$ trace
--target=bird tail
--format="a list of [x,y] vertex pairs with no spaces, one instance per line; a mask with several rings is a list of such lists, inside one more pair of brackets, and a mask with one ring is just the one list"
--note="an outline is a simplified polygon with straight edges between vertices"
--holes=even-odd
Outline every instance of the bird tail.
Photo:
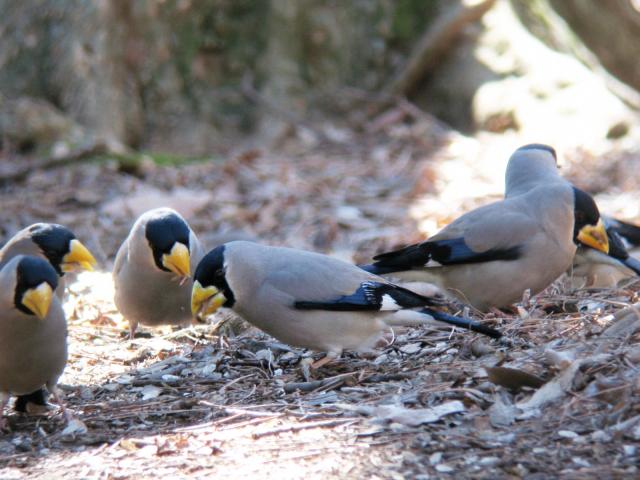
[[433,325],[434,321],[441,322],[456,326],[483,334],[495,338],[499,338],[503,335],[498,331],[465,317],[457,317],[429,308],[423,308],[419,310],[401,310],[384,320],[389,326],[408,326]]
[[419,311],[431,316],[436,320],[483,334],[497,339],[502,337],[502,333],[496,330],[486,326],[480,323],[465,317],[457,317],[429,308],[424,308]]
[[626,239],[633,247],[640,246],[640,226],[639,226],[626,222],[615,219],[613,222],[612,228],[620,235]]

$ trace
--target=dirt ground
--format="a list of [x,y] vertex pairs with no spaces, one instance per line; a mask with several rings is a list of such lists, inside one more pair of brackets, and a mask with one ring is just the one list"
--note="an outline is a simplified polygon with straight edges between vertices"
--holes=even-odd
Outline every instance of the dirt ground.
[[[300,359],[317,353],[288,347],[233,318],[216,332],[211,325],[180,329],[142,329],[144,336],[131,342],[125,337],[126,323],[113,307],[109,270],[114,254],[138,212],[161,202],[182,210],[206,245],[214,246],[222,234],[251,236],[265,242],[328,252],[346,259],[364,260],[379,250],[422,239],[462,212],[499,196],[506,155],[485,170],[477,155],[488,153],[474,141],[449,132],[429,118],[415,117],[401,109],[383,113],[362,132],[321,126],[323,136],[311,131],[294,132],[272,150],[245,148],[203,161],[170,168],[144,164],[132,170],[112,161],[75,164],[31,173],[21,182],[5,182],[1,189],[0,233],[5,238],[33,221],[54,221],[68,225],[99,259],[102,271],[82,274],[70,286],[65,308],[69,323],[70,360],[60,383],[70,409],[81,422],[77,431],[65,431],[61,415],[25,416],[8,412],[13,433],[0,435],[0,479],[97,478],[101,479],[148,478],[459,478],[630,478],[638,476],[640,429],[640,316],[635,310],[640,284],[632,278],[611,289],[574,289],[563,279],[533,299],[527,299],[512,313],[468,314],[501,330],[506,338],[498,341],[460,330],[418,328],[396,330],[394,340],[371,355],[346,354],[338,361],[321,368],[309,382],[302,377]],[[625,180],[623,168],[636,169],[634,156],[612,154],[605,166],[589,156],[591,176],[571,162],[568,174],[597,193],[605,189],[604,174]],[[614,190],[618,196],[637,194],[638,185],[628,181]],[[604,202],[619,214],[610,195]]]

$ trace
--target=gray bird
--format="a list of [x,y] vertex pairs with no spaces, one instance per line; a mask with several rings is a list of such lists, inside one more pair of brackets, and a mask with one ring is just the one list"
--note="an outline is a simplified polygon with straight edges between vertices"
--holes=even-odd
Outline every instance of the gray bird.
[[380,277],[367,273],[356,266],[322,254],[287,248],[266,246],[251,242],[235,241],[217,247],[204,256],[195,271],[191,305],[192,312],[197,318],[209,315],[222,306],[229,307],[247,321],[283,342],[296,346],[327,352],[327,356],[312,366],[316,368],[339,356],[344,349],[365,350],[370,349],[390,325],[414,325],[430,323],[435,319],[481,332],[497,338],[501,333],[468,319],[455,317],[430,308],[441,303],[439,299],[425,297],[395,285]]
[[176,211],[168,208],[159,208],[147,212],[139,217],[117,253],[113,273],[115,292],[115,305],[130,324],[130,338],[133,338],[138,324],[153,326],[185,324],[191,322],[190,301],[192,281],[190,277],[192,272],[204,253],[196,236],[187,223]]
[[481,207],[464,214],[428,240],[402,249],[377,255],[373,264],[362,266],[366,271],[407,281],[425,281],[435,283],[476,308],[485,311],[493,307],[505,307],[520,300],[528,288],[533,295],[543,290],[568,269],[572,262],[578,242],[607,253],[608,249],[607,235],[597,207],[591,196],[573,186],[558,174],[555,149],[545,145],[531,144],[520,148],[511,156],[506,169],[505,196],[503,200]]
[[[63,298],[65,286],[65,273],[87,270],[92,271],[97,262],[91,253],[76,237],[73,232],[66,227],[58,224],[48,223],[36,223],[25,228],[14,235],[0,250],[0,269],[18,255],[33,255],[49,261],[59,277],[56,293],[59,298]],[[26,395],[19,395],[14,404],[14,409],[19,412],[38,413],[48,406],[46,393],[43,388]]]
[[620,280],[640,275],[640,260],[630,255],[628,249],[637,246],[640,242],[640,227],[609,217],[604,217],[610,250],[607,254],[586,245],[579,245],[575,255],[572,267],[569,273],[573,276],[574,281],[588,287],[608,288],[615,287]]
[[46,223],[37,223],[25,228],[14,235],[0,250],[0,268],[17,255],[34,255],[48,260],[55,270],[60,278],[56,292],[61,299],[64,292],[64,274],[84,270],[92,271],[96,264],[96,260],[91,253],[76,237],[68,228],[58,224]]
[[[70,419],[56,388],[57,382],[65,367],[67,359],[67,328],[65,316],[59,298],[54,293],[59,281],[58,275],[48,261],[38,257],[18,255],[6,263],[0,272],[0,345],[0,410],[4,409],[11,395],[23,395],[36,391],[44,386],[53,394],[68,420]],[[6,419],[3,414],[0,418],[0,428],[7,428]]]

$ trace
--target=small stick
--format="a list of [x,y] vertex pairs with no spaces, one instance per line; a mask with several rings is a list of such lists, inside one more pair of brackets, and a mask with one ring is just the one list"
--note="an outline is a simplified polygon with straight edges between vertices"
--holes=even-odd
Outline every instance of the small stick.
[[251,434],[253,439],[258,439],[267,436],[276,435],[281,433],[294,432],[311,428],[330,427],[350,423],[355,423],[359,420],[352,418],[347,418],[343,419],[337,419],[325,420],[281,427]]

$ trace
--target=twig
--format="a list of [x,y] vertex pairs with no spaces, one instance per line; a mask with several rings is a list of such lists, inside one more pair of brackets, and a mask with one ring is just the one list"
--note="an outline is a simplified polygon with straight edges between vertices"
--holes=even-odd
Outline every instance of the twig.
[[201,400],[197,402],[202,405],[218,409],[223,411],[231,415],[244,415],[258,417],[263,416],[270,416],[272,417],[281,415],[281,413],[276,412],[258,411],[238,408],[232,407],[227,407],[214,404],[205,400]]
[[62,166],[81,161],[92,156],[106,154],[112,151],[107,142],[101,140],[97,140],[87,145],[76,149],[65,155],[59,156],[51,156],[38,161],[31,161],[11,162],[11,165],[20,165],[15,168],[6,168],[0,169],[0,181],[18,181],[22,180],[30,173],[36,170],[45,169]]
[[257,375],[256,373],[250,373],[252,374],[245,375],[237,378],[227,383],[220,389],[219,393],[222,394],[232,385],[242,380],[253,377]]
[[293,382],[285,384],[283,387],[284,393],[292,393],[298,390],[304,392],[310,392],[322,388],[335,388],[345,383],[350,378],[355,379],[353,372],[332,377],[314,381],[302,382]]
[[253,433],[251,438],[257,439],[272,435],[276,435],[281,433],[296,432],[302,430],[311,428],[330,427],[341,425],[348,423],[356,423],[359,419],[349,418],[337,419],[325,420],[281,427],[265,431]]
[[378,383],[394,381],[399,381],[411,378],[415,378],[415,373],[410,373],[398,372],[400,373],[380,374],[373,374],[363,379],[361,383]]

